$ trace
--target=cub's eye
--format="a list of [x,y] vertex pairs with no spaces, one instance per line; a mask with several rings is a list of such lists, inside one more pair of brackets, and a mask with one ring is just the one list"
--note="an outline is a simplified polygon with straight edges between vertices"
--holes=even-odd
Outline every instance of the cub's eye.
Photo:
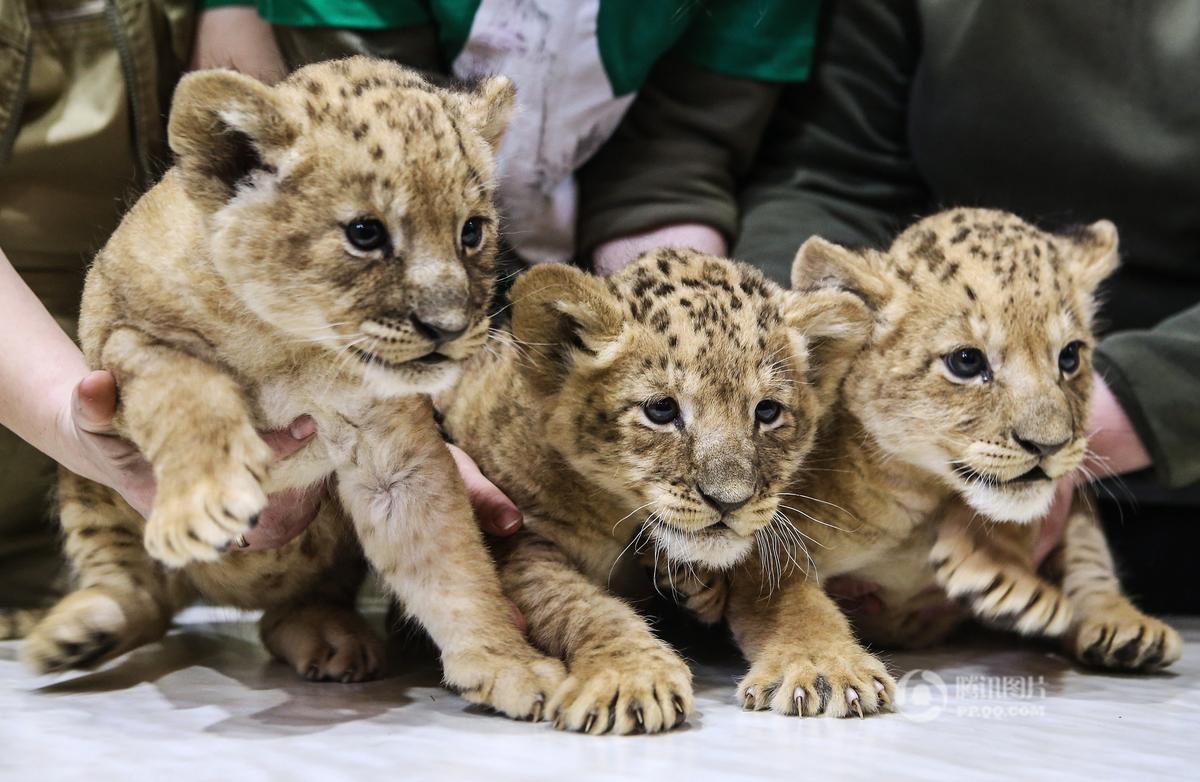
[[1063,348],[1059,355],[1058,360],[1059,367],[1062,373],[1068,375],[1072,374],[1079,368],[1080,362],[1079,351],[1083,344],[1079,341],[1073,341]]
[[476,249],[481,243],[483,238],[484,222],[483,218],[473,217],[465,222],[462,228],[460,237],[463,248],[468,249]]
[[990,373],[987,360],[982,351],[976,348],[967,347],[957,349],[947,354],[943,358],[945,364],[951,373],[957,377],[967,379],[982,375],[984,380],[990,379]]
[[778,402],[768,399],[764,399],[757,404],[755,410],[755,417],[758,422],[762,424],[770,424],[776,421],[782,413],[782,406]]
[[364,251],[371,251],[379,249],[385,246],[389,240],[387,229],[381,221],[373,218],[359,218],[345,225],[344,230],[347,239],[354,248]]
[[678,403],[672,398],[667,397],[647,402],[643,406],[644,415],[654,424],[667,424],[676,420],[680,414]]

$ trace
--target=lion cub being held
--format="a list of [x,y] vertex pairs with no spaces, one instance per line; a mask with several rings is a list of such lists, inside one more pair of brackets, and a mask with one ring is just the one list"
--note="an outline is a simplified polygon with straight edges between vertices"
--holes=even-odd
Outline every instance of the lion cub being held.
[[[348,681],[373,676],[379,665],[379,644],[353,607],[364,555],[441,649],[446,681],[466,697],[517,717],[535,717],[563,677],[562,665],[532,650],[514,626],[462,484],[433,420],[427,395],[455,382],[463,361],[484,344],[497,236],[492,158],[514,98],[509,81],[489,78],[472,92],[436,89],[413,72],[387,62],[358,58],[307,66],[273,89],[227,70],[185,76],[176,91],[168,132],[178,164],[135,205],[89,271],[79,331],[89,365],[111,369],[120,384],[117,430],[139,447],[154,467],[158,489],[149,521],[144,522],[115,492],[69,474],[61,480],[62,519],[79,589],[58,604],[28,638],[23,657],[38,671],[89,667],[162,636],[175,612],[198,592],[220,604],[265,609],[261,628],[267,648],[310,678]],[[303,535],[277,551],[220,553],[254,523],[269,494],[336,478],[337,492]],[[276,465],[256,429],[281,427],[303,413],[315,417],[320,438]]]
[[[807,538],[821,578],[846,575],[877,584],[885,611],[856,618],[856,631],[867,641],[892,645],[924,645],[942,638],[964,615],[945,606],[947,593],[980,619],[1031,635],[1063,636],[1069,652],[1089,665],[1126,670],[1150,670],[1171,664],[1182,651],[1177,632],[1140,612],[1121,594],[1107,546],[1093,512],[1078,494],[1060,548],[1038,575],[1032,561],[1032,533],[1053,499],[1056,480],[1078,468],[1086,452],[1096,288],[1117,266],[1117,238],[1114,226],[1104,220],[1070,235],[1047,234],[1004,212],[961,208],[923,219],[899,236],[887,253],[848,250],[815,238],[801,247],[792,275],[796,290],[840,289],[856,292],[875,314],[874,335],[850,368],[819,454],[828,470],[803,472],[785,509]],[[837,628],[823,617],[833,605],[796,578],[786,585],[778,621],[752,630],[774,660],[742,682],[746,703],[790,713],[816,714],[826,705],[795,686],[796,676],[832,644],[853,645],[848,627],[835,638],[805,631],[810,627]],[[842,700],[835,680],[832,701]]]
[[645,255],[613,278],[602,280],[565,266],[540,266],[522,276],[511,291],[513,335],[501,335],[473,361],[446,408],[446,429],[525,512],[527,531],[502,545],[501,576],[506,591],[526,615],[533,640],[542,648],[566,660],[569,676],[548,708],[558,727],[592,733],[657,732],[682,724],[692,705],[689,667],[628,604],[604,589],[640,567],[636,554],[622,555],[646,542],[670,564],[723,571],[741,562],[760,544],[772,552],[780,534],[779,493],[803,463],[848,359],[864,339],[870,317],[855,296],[833,289],[802,295],[780,289],[751,267],[690,251],[660,250]]

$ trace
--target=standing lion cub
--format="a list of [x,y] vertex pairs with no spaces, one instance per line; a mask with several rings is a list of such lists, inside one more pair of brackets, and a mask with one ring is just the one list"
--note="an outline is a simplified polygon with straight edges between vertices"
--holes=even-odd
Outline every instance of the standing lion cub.
[[[120,387],[117,430],[137,445],[153,465],[158,487],[152,514],[145,522],[113,491],[67,473],[62,480],[62,519],[79,589],[58,604],[28,638],[23,657],[39,672],[91,666],[162,636],[175,612],[198,592],[218,603],[265,609],[261,627],[267,648],[312,679],[360,680],[379,668],[380,646],[353,607],[366,558],[440,647],[448,686],[514,717],[536,718],[564,675],[562,665],[534,651],[515,628],[453,462],[437,431],[426,394],[447,388],[487,336],[486,316],[497,240],[493,157],[513,102],[513,88],[504,78],[487,79],[474,91],[443,91],[395,64],[358,58],[307,66],[273,89],[228,70],[186,76],[176,91],[168,133],[178,164],[130,212],[90,270],[82,304],[80,336],[89,365],[111,369]],[[337,488],[306,533],[276,551],[220,553],[254,524],[270,493],[324,481]],[[255,429],[280,427],[303,413],[316,419],[321,437],[295,456],[275,464]]]

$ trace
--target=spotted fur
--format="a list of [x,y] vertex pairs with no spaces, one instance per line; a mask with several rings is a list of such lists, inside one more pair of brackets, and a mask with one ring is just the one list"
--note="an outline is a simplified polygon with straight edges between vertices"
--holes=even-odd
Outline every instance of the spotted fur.
[[[665,249],[649,253],[606,282],[567,267],[539,267],[521,277],[512,292],[513,333],[500,333],[467,373],[447,407],[446,425],[451,434],[525,511],[527,531],[502,552],[501,578],[527,618],[535,642],[567,660],[569,679],[552,701],[551,711],[559,727],[592,733],[666,730],[682,722],[693,702],[688,667],[616,594],[638,575],[637,550],[666,567],[724,572],[746,562],[754,549],[766,545],[765,570],[755,569],[756,583],[767,593],[778,577],[779,493],[802,465],[847,362],[865,335],[867,312],[854,296],[830,289],[800,296],[780,289],[750,267],[694,252]],[[677,402],[679,417],[659,424],[648,418],[647,405],[668,398]],[[779,417],[763,424],[754,412],[762,400],[774,400],[782,407]]]
[[[215,603],[263,609],[262,634],[268,648],[310,679],[358,681],[379,671],[382,649],[353,605],[368,560],[441,649],[447,683],[468,698],[516,717],[538,717],[563,675],[561,664],[534,651],[511,623],[498,579],[474,521],[467,495],[434,423],[426,394],[447,387],[486,338],[486,314],[497,242],[493,154],[513,101],[512,86],[498,77],[466,91],[443,91],[393,63],[356,58],[306,67],[273,89],[226,70],[185,76],[175,95],[168,131],[178,163],[131,211],[89,271],[79,325],[88,363],[113,370],[121,390],[116,426],[152,463],[158,483],[152,512],[145,522],[113,491],[69,474],[62,478],[62,523],[78,586],[33,630],[22,654],[37,672],[91,667],[163,635],[175,612],[198,592]],[[337,488],[306,532],[277,551],[228,552],[232,542],[253,525],[271,492],[296,491],[326,479]],[[299,453],[277,464],[255,429],[282,427],[301,413],[315,418],[320,436]],[[369,246],[353,242],[346,226],[364,219],[378,220],[386,240]],[[473,217],[483,232],[478,246],[468,246],[463,227]]]

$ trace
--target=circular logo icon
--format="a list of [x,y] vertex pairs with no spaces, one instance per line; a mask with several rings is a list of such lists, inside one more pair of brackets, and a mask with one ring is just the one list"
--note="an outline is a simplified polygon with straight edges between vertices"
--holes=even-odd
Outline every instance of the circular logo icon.
[[948,702],[948,691],[945,681],[935,672],[924,669],[915,669],[905,674],[897,683],[896,700],[901,715],[908,720],[924,723],[936,719],[942,712]]

